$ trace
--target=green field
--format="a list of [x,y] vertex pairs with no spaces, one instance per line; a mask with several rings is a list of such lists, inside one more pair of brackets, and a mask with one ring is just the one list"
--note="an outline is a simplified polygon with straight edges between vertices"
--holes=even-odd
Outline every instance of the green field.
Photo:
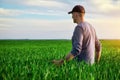
[[101,40],[102,46],[102,53],[100,62],[91,66],[84,63],[79,63],[73,60],[58,67],[58,66],[53,65],[50,61],[54,59],[59,59],[65,57],[66,54],[70,52],[71,48],[71,41],[69,40],[0,40],[0,80],[120,80],[120,40]]

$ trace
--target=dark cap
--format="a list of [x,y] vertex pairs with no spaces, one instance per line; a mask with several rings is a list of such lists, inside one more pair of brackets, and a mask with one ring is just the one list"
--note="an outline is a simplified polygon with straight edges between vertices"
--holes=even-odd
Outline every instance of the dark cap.
[[73,10],[67,13],[70,14],[74,12],[86,13],[85,12],[85,11],[84,7],[80,5],[77,5],[72,9]]

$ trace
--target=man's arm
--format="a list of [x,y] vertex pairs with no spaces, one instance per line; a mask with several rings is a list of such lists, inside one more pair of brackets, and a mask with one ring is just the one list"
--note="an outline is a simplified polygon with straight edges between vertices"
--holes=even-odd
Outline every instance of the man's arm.
[[64,63],[65,60],[66,62],[71,60],[78,55],[79,55],[82,49],[83,35],[83,31],[82,27],[78,26],[75,28],[75,30],[73,36],[74,41],[73,39],[72,44],[72,49],[70,53],[66,55],[65,59],[57,60],[53,60],[52,62],[57,65],[60,65]]
[[74,57],[70,52],[65,58],[66,61],[69,61],[73,59]]
[[99,62],[100,61],[101,53],[102,52],[96,52],[95,59],[96,62]]
[[101,44],[96,35],[95,38],[95,52],[96,50],[95,55],[95,61],[98,62],[100,61],[101,53]]

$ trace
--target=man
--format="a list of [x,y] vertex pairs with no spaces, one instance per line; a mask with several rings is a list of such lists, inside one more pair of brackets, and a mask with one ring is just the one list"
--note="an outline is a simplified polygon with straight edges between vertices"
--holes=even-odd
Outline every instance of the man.
[[101,54],[101,46],[99,41],[96,35],[95,29],[92,26],[92,25],[87,22],[84,21],[85,10],[84,7],[80,5],[76,5],[72,10],[73,11],[68,12],[68,14],[72,14],[73,22],[78,24],[77,25],[75,28],[72,39],[72,49],[70,53],[64,58],[66,59],[56,60],[51,61],[56,65],[60,65],[64,63],[65,60],[66,62],[72,60],[74,58],[78,59],[77,60],[81,62],[82,61],[84,61],[89,64],[93,64],[95,61],[98,62],[99,62]]

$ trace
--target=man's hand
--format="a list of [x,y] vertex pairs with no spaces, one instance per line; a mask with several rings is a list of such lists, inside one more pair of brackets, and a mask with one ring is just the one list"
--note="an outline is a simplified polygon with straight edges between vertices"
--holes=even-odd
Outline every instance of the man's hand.
[[52,63],[58,66],[62,65],[64,62],[64,60],[62,59],[60,60],[53,60]]
[[[64,59],[60,59],[62,60],[53,60],[52,63],[58,66],[62,65],[64,63]],[[75,57],[70,53],[66,55],[68,56],[65,57],[65,61],[67,62],[73,59]]]

